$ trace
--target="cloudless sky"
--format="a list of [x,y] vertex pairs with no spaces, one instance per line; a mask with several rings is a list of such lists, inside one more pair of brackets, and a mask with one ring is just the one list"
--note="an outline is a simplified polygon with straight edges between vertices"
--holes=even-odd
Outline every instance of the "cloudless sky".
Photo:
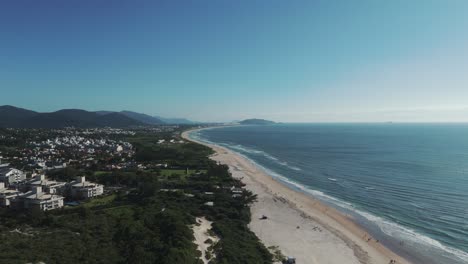
[[169,117],[183,117],[204,121],[224,121],[254,117],[293,122],[354,121],[468,121],[468,1],[461,0],[367,1],[318,1],[194,0],[180,1],[58,0],[0,1],[0,104],[8,104],[39,111],[53,111],[64,108],[79,108],[89,110],[128,110]]

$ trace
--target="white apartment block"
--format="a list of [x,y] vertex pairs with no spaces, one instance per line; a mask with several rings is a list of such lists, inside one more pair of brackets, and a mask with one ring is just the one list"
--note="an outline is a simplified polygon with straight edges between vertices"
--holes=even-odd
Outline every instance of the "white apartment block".
[[10,167],[9,164],[0,164],[0,182],[4,182],[6,186],[23,181],[26,179],[26,175],[23,171],[16,169]]
[[19,196],[19,200],[23,203],[24,208],[29,209],[39,209],[44,211],[56,209],[60,208],[64,206],[64,198],[63,196],[45,193],[42,190],[42,186],[35,186],[32,191],[30,191]]
[[25,184],[28,189],[31,189],[38,186],[41,186],[44,192],[51,194],[59,194],[63,195],[65,192],[66,186],[66,182],[60,182],[46,179],[45,175],[41,174],[40,174],[29,180]]
[[100,184],[90,182],[86,181],[85,177],[84,176],[80,176],[74,181],[69,184],[71,189],[71,194],[73,198],[80,199],[86,199],[98,196],[103,194],[104,192],[104,186]]

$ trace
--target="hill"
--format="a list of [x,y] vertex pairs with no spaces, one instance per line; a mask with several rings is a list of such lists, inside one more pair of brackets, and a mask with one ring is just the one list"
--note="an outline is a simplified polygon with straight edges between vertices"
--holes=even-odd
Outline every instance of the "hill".
[[104,115],[112,113],[116,113],[113,111],[96,111],[94,112],[100,115]]
[[100,115],[96,113],[83,110],[73,109],[67,109],[49,113],[40,113],[26,120],[19,127],[32,128],[52,128],[71,127],[69,126],[84,128],[99,127],[103,127],[107,126],[112,127],[125,127],[142,125],[142,123],[119,113],[112,113]]
[[[134,112],[132,111],[125,111],[127,110],[119,112],[131,118],[139,121],[146,124],[153,125],[167,124],[174,125],[195,124],[197,123],[184,118],[166,118],[158,116],[151,116],[146,114]],[[96,113],[100,114],[100,115],[112,113],[116,113],[115,112],[109,111],[97,111]]]
[[41,113],[12,106],[6,105],[0,107],[0,128],[49,128],[76,127],[80,128],[103,127],[124,127],[146,125],[176,124],[180,125],[187,124],[195,124],[195,122],[182,118],[165,118],[129,111],[123,111],[119,112],[111,111],[97,111],[93,112],[77,109],[65,109],[48,113]]
[[33,111],[8,105],[3,105],[5,106],[0,106],[0,127],[16,127],[21,124],[25,120],[34,116],[38,114],[38,113]]
[[120,113],[128,117],[139,121],[146,124],[153,125],[157,125],[167,123],[159,119],[159,118],[144,114],[130,111],[121,111]]
[[48,113],[40,113],[10,106],[0,106],[0,127],[25,128],[61,128],[70,126],[84,128],[99,127],[103,127],[107,126],[112,127],[125,127],[143,125],[143,123],[120,113],[106,113],[100,114],[83,110],[75,109],[66,109]]
[[194,124],[199,123],[183,118],[165,118],[157,116],[153,116],[156,118],[161,120],[165,123],[170,124],[180,124],[178,125],[185,124]]
[[247,120],[240,121],[239,124],[246,125],[267,125],[276,124],[276,122],[262,119],[245,119]]
[[146,124],[139,121],[124,115],[120,113],[110,113],[103,115],[99,116],[97,120],[99,125],[101,126],[118,127],[122,127],[139,126],[144,125]]

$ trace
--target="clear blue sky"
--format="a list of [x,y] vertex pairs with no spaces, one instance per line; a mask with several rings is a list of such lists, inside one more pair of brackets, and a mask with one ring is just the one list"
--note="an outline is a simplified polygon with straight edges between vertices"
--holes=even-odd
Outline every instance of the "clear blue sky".
[[9,104],[40,111],[52,111],[63,108],[80,108],[90,110],[129,110],[171,117],[183,117],[206,121],[220,121],[256,117],[287,121],[468,121],[468,0],[370,1],[280,1],[228,0],[158,1],[79,0],[73,1],[15,0],[0,2],[0,104]]

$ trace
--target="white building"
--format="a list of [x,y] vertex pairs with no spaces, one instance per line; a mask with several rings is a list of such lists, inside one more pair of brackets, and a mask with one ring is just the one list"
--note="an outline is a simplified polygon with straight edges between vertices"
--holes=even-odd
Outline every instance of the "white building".
[[86,199],[98,196],[103,194],[104,192],[104,186],[100,184],[89,182],[87,182],[84,176],[80,176],[82,177],[79,177],[74,181],[69,184],[71,190],[71,194],[73,198],[82,199]]
[[59,195],[50,194],[42,192],[42,186],[35,186],[32,191],[30,191],[19,196],[19,200],[23,203],[23,207],[27,209],[39,209],[44,211],[49,210],[57,209],[64,206],[64,197]]
[[4,182],[0,182],[0,206],[2,206],[9,207],[11,203],[11,200],[16,198],[21,193],[18,191],[5,188],[5,184]]
[[0,182],[4,182],[6,186],[23,181],[26,179],[26,175],[23,171],[16,169],[10,167],[9,164],[0,164]]
[[34,187],[41,186],[44,192],[51,194],[64,194],[66,187],[66,183],[64,182],[59,182],[51,180],[46,179],[45,175],[41,174],[37,175],[33,178],[26,182],[26,187],[27,185],[28,189],[33,189]]

